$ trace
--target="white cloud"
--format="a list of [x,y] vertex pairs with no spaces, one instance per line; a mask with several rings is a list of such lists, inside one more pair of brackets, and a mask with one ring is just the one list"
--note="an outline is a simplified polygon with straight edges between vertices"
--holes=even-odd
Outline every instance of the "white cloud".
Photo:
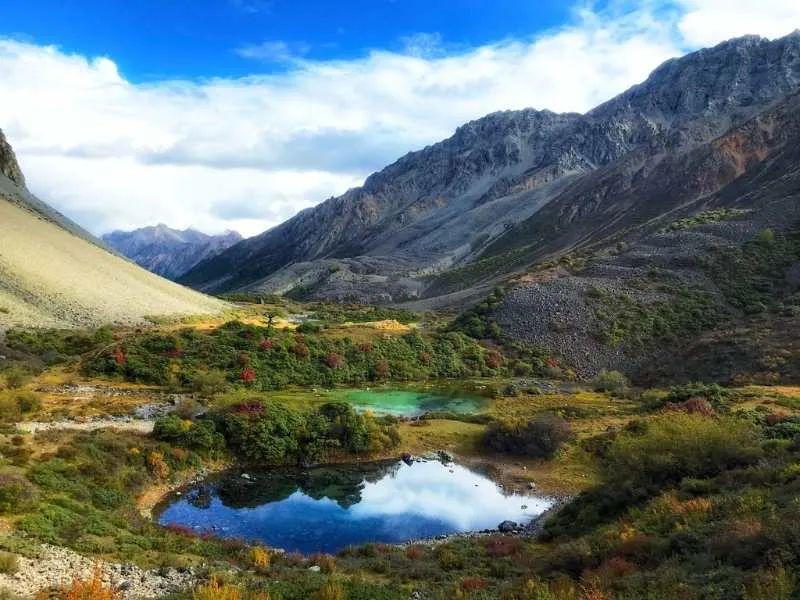
[[242,46],[236,49],[236,53],[244,58],[252,59],[270,63],[290,63],[297,60],[310,51],[310,47],[306,44],[302,42],[288,42],[280,40],[267,40],[258,44]]
[[[704,22],[722,5],[712,0],[679,0],[677,17],[657,18],[651,3],[624,14],[602,14],[585,7],[576,12],[575,23],[528,40],[510,40],[455,54],[431,54],[440,41],[430,35],[419,37],[402,54],[376,50],[357,60],[323,62],[297,59],[298,48],[261,45],[261,51],[293,56],[292,67],[285,73],[237,78],[133,84],[120,74],[111,57],[90,58],[19,40],[0,40],[0,123],[17,153],[32,190],[97,233],[163,222],[180,227],[193,226],[212,232],[232,228],[254,235],[305,208],[361,182],[366,175],[407,152],[447,137],[458,125],[493,111],[531,106],[561,111],[584,111],[641,80],[664,59],[681,53],[688,43],[675,33],[680,30],[690,45],[699,43]],[[754,21],[768,34],[783,23]],[[737,22],[731,18],[725,26],[736,34]],[[713,35],[727,36],[719,26]]]
[[678,4],[684,12],[678,23],[679,30],[687,43],[694,47],[709,46],[730,38],[750,34],[757,34],[770,38],[781,37],[800,27],[800,0],[678,0]]

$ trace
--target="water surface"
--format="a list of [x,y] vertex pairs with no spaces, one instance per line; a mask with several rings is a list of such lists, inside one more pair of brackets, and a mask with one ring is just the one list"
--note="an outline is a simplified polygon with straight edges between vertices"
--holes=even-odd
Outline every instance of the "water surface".
[[306,553],[335,552],[347,546],[371,542],[396,543],[454,533],[496,528],[504,519],[523,523],[540,514],[550,506],[550,501],[542,497],[505,493],[491,480],[462,466],[434,461],[415,462],[409,465],[399,461],[346,466],[324,467],[292,472],[284,471],[250,475],[251,479],[231,475],[196,486],[171,502],[158,517],[159,524],[187,526],[197,532],[261,542],[268,546]]
[[482,398],[460,394],[452,394],[403,390],[354,390],[345,393],[345,399],[358,410],[396,416],[413,417],[432,412],[445,412],[471,414],[479,412],[485,408],[487,401]]

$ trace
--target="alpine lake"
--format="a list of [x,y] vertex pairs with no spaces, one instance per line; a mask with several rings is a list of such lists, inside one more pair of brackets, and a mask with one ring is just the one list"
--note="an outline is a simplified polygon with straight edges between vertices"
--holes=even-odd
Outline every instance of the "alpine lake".
[[[311,553],[334,553],[349,546],[371,543],[398,544],[456,534],[496,529],[504,521],[525,524],[545,512],[553,503],[543,496],[507,492],[485,475],[452,461],[444,456],[290,469],[272,469],[261,472],[235,470],[217,475],[167,497],[157,515],[160,525],[186,527],[195,533],[255,542],[290,552]],[[451,413],[474,414],[481,412],[488,403],[488,399],[463,394],[393,389],[341,390],[332,392],[332,399],[349,401],[357,410],[406,418],[416,418],[427,413]]]

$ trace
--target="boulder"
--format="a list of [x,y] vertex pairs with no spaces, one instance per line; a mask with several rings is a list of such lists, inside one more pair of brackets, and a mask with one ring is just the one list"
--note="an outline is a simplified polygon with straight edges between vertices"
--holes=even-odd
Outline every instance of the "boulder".
[[505,520],[498,525],[498,531],[505,533],[510,533],[515,531],[520,527],[515,521]]

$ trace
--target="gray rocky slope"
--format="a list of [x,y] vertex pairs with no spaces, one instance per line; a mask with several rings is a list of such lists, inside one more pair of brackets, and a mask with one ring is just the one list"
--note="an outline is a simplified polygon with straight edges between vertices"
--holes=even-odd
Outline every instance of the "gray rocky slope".
[[210,235],[191,229],[180,231],[161,224],[155,226],[142,228],[132,231],[115,231],[105,235],[101,238],[107,245],[145,268],[157,274],[173,280],[181,276],[201,261],[212,258],[243,239],[237,232],[229,231],[219,235]]
[[542,261],[606,243],[655,217],[717,190],[729,181],[725,173],[685,184],[683,193],[673,197],[652,177],[659,169],[682,168],[695,152],[800,88],[800,32],[772,41],[750,35],[667,62],[654,71],[646,81],[585,114],[559,114],[531,109],[496,113],[460,127],[452,138],[404,157],[366,180],[364,185],[303,212],[278,227],[236,245],[191,270],[180,281],[207,291],[252,290],[296,294],[310,297],[375,302],[396,302],[435,297],[462,299],[464,291],[491,282]]

